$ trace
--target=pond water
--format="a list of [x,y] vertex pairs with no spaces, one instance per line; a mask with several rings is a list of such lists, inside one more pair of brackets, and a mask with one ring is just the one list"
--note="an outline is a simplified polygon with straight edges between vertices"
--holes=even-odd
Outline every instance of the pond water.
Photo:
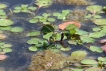
[[[29,31],[36,29],[39,30],[38,25],[30,24],[29,26],[29,22],[28,22],[24,20],[15,20],[16,24],[13,26],[20,26],[24,28],[25,30],[24,34],[23,32],[21,33],[17,33],[17,34],[5,32],[5,34],[9,37],[5,40],[4,41],[9,43],[13,45],[12,49],[13,51],[14,52],[10,53],[5,54],[9,57],[6,60],[0,61],[0,69],[4,68],[4,71],[27,71],[27,68],[31,61],[31,58],[32,54],[37,53],[35,52],[30,52],[28,49],[29,45],[26,43],[29,38],[27,36],[26,38],[26,33]],[[52,5],[52,6],[48,8],[44,8],[39,10],[39,14],[41,14],[46,11],[48,10],[59,11],[63,10],[64,9],[70,9],[70,10],[75,8],[75,6],[63,5],[56,4]],[[9,6],[9,8],[12,8],[16,6],[16,5],[23,4],[32,4],[35,2],[32,0],[0,0],[0,3],[7,3]],[[94,57],[102,56],[106,56],[106,54],[104,51],[102,54],[96,53],[90,51],[84,47],[80,45],[74,46],[75,45],[71,45],[69,46],[73,48],[72,51],[80,49],[82,50],[86,50],[86,51],[91,53],[87,55],[89,56]],[[106,0],[93,0],[91,1],[96,2],[97,5],[100,5],[105,6],[106,4]],[[87,26],[88,25],[84,25],[88,27],[88,28],[92,26],[91,25]],[[72,52],[67,52],[65,53],[69,54]],[[24,15],[20,15],[20,16],[25,17]],[[85,28],[83,28],[86,30],[89,30]],[[100,46],[99,44],[96,45]],[[83,6],[82,8],[84,8]],[[1,69],[0,71],[2,71]]]

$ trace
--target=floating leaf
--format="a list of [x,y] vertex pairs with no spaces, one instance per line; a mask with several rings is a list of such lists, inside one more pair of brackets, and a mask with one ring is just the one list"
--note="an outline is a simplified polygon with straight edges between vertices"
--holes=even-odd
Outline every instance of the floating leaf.
[[47,33],[47,34],[43,36],[43,38],[49,40],[50,38],[53,34],[53,32],[49,32],[51,33]]
[[29,33],[28,32],[27,36],[36,36],[40,35],[40,31],[33,31]]
[[10,48],[5,48],[4,47],[3,52],[12,52],[12,49]]
[[94,52],[98,52],[101,53],[103,52],[102,48],[95,46],[90,46],[90,50]]
[[106,25],[106,19],[98,19],[94,20],[94,23],[98,25]]
[[99,27],[95,27],[94,26],[93,31],[100,31],[102,29]]
[[80,29],[76,30],[76,33],[75,34],[81,35],[85,35],[89,33],[83,30],[78,30]]
[[0,19],[0,26],[8,26],[13,24],[14,22],[12,20],[6,19]]
[[28,48],[30,49],[28,50],[33,51],[37,51],[38,50],[36,46],[32,46]]
[[39,39],[37,38],[33,38],[29,40],[26,42],[29,44],[38,44]]
[[4,60],[8,57],[6,55],[0,54],[0,60]]
[[3,26],[5,27],[0,27],[0,30],[8,30],[6,31],[11,30],[12,27],[10,26]]
[[79,51],[72,52],[70,57],[73,59],[77,60],[78,61],[84,59],[87,54],[87,53],[88,52],[84,51],[79,50]]
[[29,22],[32,23],[37,23],[39,21],[37,19],[33,18],[34,19],[30,19]]
[[94,67],[89,67],[91,68],[88,68],[84,71],[104,71],[100,68]]
[[92,13],[96,14],[94,13],[100,13],[98,12],[102,11],[102,6],[96,5],[90,5],[92,6],[88,6],[86,9]]
[[93,64],[94,65],[99,63],[95,60],[91,59],[85,59],[80,62],[83,64],[88,64],[92,65]]
[[12,47],[12,45],[10,44],[5,44],[2,46],[7,47]]
[[23,28],[19,27],[14,27],[9,31],[13,32],[17,32],[16,33],[24,31],[23,30]]
[[98,32],[93,32],[95,33],[90,33],[88,37],[95,38],[99,38],[104,36],[106,34]]
[[84,43],[84,42],[87,43],[93,43],[95,40],[92,38],[88,37],[88,35],[82,35],[84,36],[80,36],[81,41]]
[[0,9],[4,9],[8,6],[5,4],[0,3]]
[[54,14],[53,12],[53,16],[58,16],[62,14],[57,12],[56,14],[56,11]]
[[72,49],[69,47],[65,47],[67,48],[63,47],[59,49],[62,51],[70,51]]
[[98,60],[101,61],[106,61],[106,57],[98,57]]

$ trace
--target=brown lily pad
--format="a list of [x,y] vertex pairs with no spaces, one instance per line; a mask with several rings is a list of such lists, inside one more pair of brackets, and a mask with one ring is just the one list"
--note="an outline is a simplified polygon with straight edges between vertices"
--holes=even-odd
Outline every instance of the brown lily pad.
[[60,23],[58,27],[60,28],[58,29],[65,30],[66,27],[70,24],[75,24],[79,29],[81,26],[81,24],[77,22],[72,21],[68,22],[65,22],[61,24]]
[[2,34],[0,34],[0,40],[7,38],[6,37],[6,35]]

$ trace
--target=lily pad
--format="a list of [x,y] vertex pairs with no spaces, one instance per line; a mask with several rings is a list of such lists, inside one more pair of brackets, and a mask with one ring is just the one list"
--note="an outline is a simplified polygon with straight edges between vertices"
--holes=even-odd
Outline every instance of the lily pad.
[[100,68],[94,67],[89,67],[91,68],[88,68],[84,71],[104,71]]
[[85,59],[81,61],[82,64],[93,65],[97,64],[99,63],[95,60],[91,59]]
[[33,38],[29,40],[26,42],[29,44],[38,44],[39,39],[37,38]]
[[96,5],[90,5],[92,6],[88,6],[86,9],[92,13],[94,14],[98,13],[102,11],[102,6]]
[[97,19],[93,21],[95,24],[100,25],[106,25],[106,19]]
[[90,46],[90,50],[94,52],[98,52],[101,53],[103,52],[102,48],[95,46]]
[[76,59],[78,61],[84,59],[87,54],[87,53],[88,52],[84,51],[79,50],[79,51],[72,52],[71,57],[72,59]]
[[6,19],[0,19],[0,26],[8,26],[13,24],[14,22],[12,20]]
[[32,46],[28,48],[30,49],[28,50],[33,51],[37,51],[38,50],[36,46]]
[[36,36],[40,35],[40,31],[33,31],[29,33],[28,32],[27,36]]
[[65,47],[67,48],[63,47],[59,49],[62,51],[70,51],[72,49],[69,47]]
[[6,52],[12,52],[12,49],[10,48],[4,48],[3,51],[4,52],[8,53]]
[[0,3],[0,9],[4,9],[8,6],[5,4]]
[[104,61],[103,62],[105,61],[106,63],[106,57],[98,57],[99,62],[100,61]]
[[23,30],[23,28],[19,27],[14,27],[9,31],[17,33],[19,32],[22,32]]
[[53,32],[49,32],[51,33],[47,33],[47,34],[43,36],[43,38],[49,40],[50,38],[53,34]]

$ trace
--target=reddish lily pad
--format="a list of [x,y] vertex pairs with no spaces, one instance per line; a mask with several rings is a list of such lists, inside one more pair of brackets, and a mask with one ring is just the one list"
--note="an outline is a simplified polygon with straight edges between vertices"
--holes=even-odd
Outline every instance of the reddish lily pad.
[[65,30],[66,27],[70,24],[75,24],[79,29],[81,26],[81,24],[77,22],[72,21],[68,22],[65,22],[61,24],[60,23],[58,27],[60,28],[58,29]]
[[106,53],[106,43],[105,45],[101,47],[103,51],[105,51]]
[[100,43],[106,43],[106,39],[102,39],[101,41],[100,39]]
[[2,55],[1,53],[0,58],[0,60],[3,60],[7,58],[7,56],[6,55]]

